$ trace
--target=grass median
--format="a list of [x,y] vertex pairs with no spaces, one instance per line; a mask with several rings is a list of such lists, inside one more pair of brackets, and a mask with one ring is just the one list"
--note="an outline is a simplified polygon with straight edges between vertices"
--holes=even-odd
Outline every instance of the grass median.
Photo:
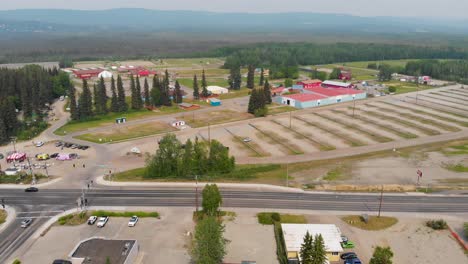
[[7,214],[5,210],[0,209],[0,224],[3,224],[6,220]]
[[303,224],[307,223],[307,221],[304,215],[284,214],[280,214],[276,212],[263,212],[257,214],[257,218],[259,223],[263,225],[272,225],[276,222],[282,223],[299,224]]
[[360,228],[360,229],[373,231],[386,229],[394,225],[398,222],[398,219],[393,217],[387,217],[383,216],[379,217],[375,216],[368,216],[368,221],[366,222],[362,216],[355,215],[352,215],[348,216],[342,217],[342,220],[348,224],[354,227]]

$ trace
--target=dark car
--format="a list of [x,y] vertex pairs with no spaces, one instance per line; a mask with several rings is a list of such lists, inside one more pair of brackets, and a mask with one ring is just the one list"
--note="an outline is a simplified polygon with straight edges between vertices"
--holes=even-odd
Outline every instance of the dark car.
[[69,148],[73,146],[73,144],[71,143],[64,143],[64,145],[63,146],[67,148]]
[[359,258],[353,258],[351,259],[346,259],[344,262],[344,264],[362,264],[362,263]]
[[54,158],[58,157],[59,153],[54,153],[50,155],[50,158]]
[[350,259],[357,258],[357,254],[353,252],[347,252],[342,254],[341,254],[340,258],[344,260],[345,259]]
[[38,188],[34,187],[29,187],[25,189],[25,192],[38,192]]
[[72,262],[67,260],[57,259],[55,260],[54,260],[52,264],[72,264]]
[[56,147],[60,147],[64,145],[64,143],[60,141],[58,142],[56,142],[55,145]]
[[4,158],[4,155],[0,153],[0,160]]
[[86,150],[90,147],[88,146],[79,146],[78,148],[82,150]]

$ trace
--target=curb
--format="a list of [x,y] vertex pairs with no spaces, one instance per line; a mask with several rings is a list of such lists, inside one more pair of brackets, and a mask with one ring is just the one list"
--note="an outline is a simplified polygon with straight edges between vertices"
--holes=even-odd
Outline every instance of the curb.
[[[99,185],[107,186],[122,187],[166,187],[195,188],[197,185],[197,183],[193,182],[112,182],[104,179],[102,175],[95,178],[95,182]],[[305,190],[289,187],[277,186],[273,185],[263,184],[254,184],[232,183],[216,183],[220,188],[240,188],[262,190],[266,191],[271,190],[281,191],[288,192],[294,192],[303,193]],[[215,183],[216,182],[198,182],[198,188],[209,184]]]
[[451,234],[464,250],[467,251],[468,249],[468,244],[466,244],[462,238],[449,226],[448,227],[448,228]]
[[27,184],[0,184],[0,188],[11,189],[23,189],[29,187],[27,186],[39,187],[43,187],[51,185],[56,183],[61,180],[62,180],[62,177],[60,177],[46,182],[33,185]]
[[7,217],[5,222],[1,225],[0,226],[0,233],[10,225],[16,218],[16,211],[13,207],[7,206],[6,205],[5,210],[7,214]]

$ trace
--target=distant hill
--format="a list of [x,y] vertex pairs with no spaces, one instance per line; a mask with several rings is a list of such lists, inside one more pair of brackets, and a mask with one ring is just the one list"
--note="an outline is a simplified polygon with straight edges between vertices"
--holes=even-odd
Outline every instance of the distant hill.
[[463,33],[468,33],[468,24],[463,21],[436,20],[409,18],[385,17],[365,17],[337,14],[299,13],[269,13],[265,14],[251,13],[222,13],[195,11],[165,11],[142,9],[116,9],[92,11],[76,10],[36,9],[16,10],[0,11],[0,32],[38,32],[67,32],[80,31],[84,32],[107,31],[167,31],[186,32],[209,31],[251,32],[305,31],[324,32],[398,33]]

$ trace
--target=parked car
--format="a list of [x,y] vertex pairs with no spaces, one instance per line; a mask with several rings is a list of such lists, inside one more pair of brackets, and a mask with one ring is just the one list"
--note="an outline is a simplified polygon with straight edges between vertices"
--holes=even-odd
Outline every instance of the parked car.
[[82,145],[78,146],[78,149],[83,150],[85,150],[89,148],[89,146],[85,146]]
[[57,147],[60,147],[64,145],[64,142],[59,141],[55,143],[56,148]]
[[252,139],[248,137],[247,137],[243,139],[244,140],[242,141],[247,143],[252,141]]
[[107,216],[102,216],[104,217],[99,217],[97,224],[97,227],[104,227],[108,221],[109,219],[109,217]]
[[32,222],[33,221],[32,218],[28,218],[24,220],[21,222],[21,227],[24,228],[28,227]]
[[17,174],[17,173],[21,171],[21,169],[19,168],[13,167],[11,167],[5,170],[5,174],[8,176],[13,176]]
[[92,225],[96,222],[97,218],[97,216],[90,216],[87,221],[88,225]]
[[38,188],[34,187],[29,187],[25,189],[25,192],[38,192]]
[[64,143],[64,145],[63,146],[67,148],[69,148],[74,145],[71,143]]
[[50,158],[48,154],[40,154],[36,155],[37,160],[48,160]]
[[134,227],[138,221],[140,219],[136,216],[132,216],[128,223],[129,228],[130,227]]
[[346,259],[350,259],[357,258],[357,254],[353,252],[347,252],[342,254],[341,253],[340,258],[344,260]]
[[353,242],[349,240],[346,236],[342,235],[341,237],[342,241],[341,244],[343,248],[354,248],[355,246]]
[[4,155],[0,153],[0,160],[4,158]]
[[50,158],[58,158],[56,157],[60,154],[58,153],[54,153],[50,155]]
[[69,157],[72,159],[78,159],[79,157],[79,155],[75,153],[71,153],[70,155],[69,153]]
[[44,144],[44,142],[40,141],[38,142],[36,142],[35,146],[38,147],[42,147]]
[[361,260],[358,258],[352,258],[350,259],[346,259],[344,262],[344,264],[362,264]]
[[79,147],[79,145],[75,144],[74,143],[71,147],[71,149],[75,149]]
[[52,264],[72,264],[72,262],[67,260],[57,259],[55,260],[54,260]]

